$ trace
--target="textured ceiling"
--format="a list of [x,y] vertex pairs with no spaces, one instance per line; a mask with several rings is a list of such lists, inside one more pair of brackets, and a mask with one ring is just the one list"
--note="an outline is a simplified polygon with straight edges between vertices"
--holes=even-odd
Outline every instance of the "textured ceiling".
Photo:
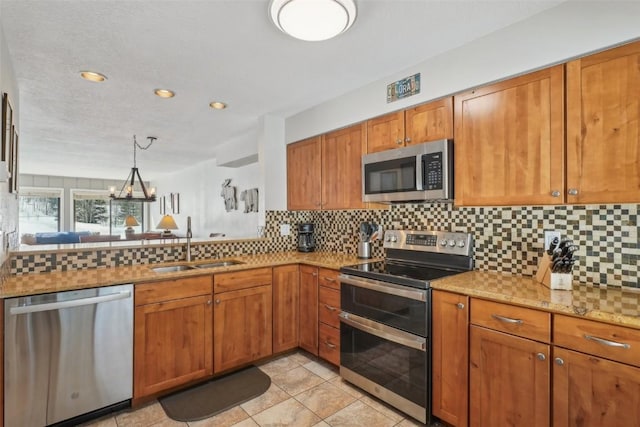
[[[155,0],[121,1],[77,0],[59,1],[1,0],[0,15],[20,90],[20,125],[21,173],[110,178],[123,178],[132,163],[132,134],[143,144],[148,134],[159,138],[150,150],[138,153],[138,163],[144,179],[153,179],[164,173],[177,170],[216,156],[216,146],[255,131],[259,118],[266,113],[286,117],[405,68],[561,3],[556,1],[512,0],[502,1],[356,0],[359,16],[350,31],[330,41],[310,43],[289,38],[274,27],[268,16],[268,0],[241,0],[175,1]],[[102,72],[109,80],[99,85],[82,80],[77,72],[87,69]],[[176,98],[160,99],[152,91],[160,87],[175,90]],[[218,112],[207,106],[213,100],[224,100],[230,107]]]

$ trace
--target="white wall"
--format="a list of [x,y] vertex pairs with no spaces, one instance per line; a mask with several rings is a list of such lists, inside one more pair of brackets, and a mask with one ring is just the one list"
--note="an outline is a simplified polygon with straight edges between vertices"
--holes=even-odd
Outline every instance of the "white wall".
[[286,175],[286,146],[284,142],[285,128],[283,119],[278,117],[268,115],[261,118],[259,128],[258,148],[262,180],[261,181],[266,197],[261,200],[261,210],[286,210],[287,206],[287,195],[286,190],[287,186]]
[[[8,254],[7,249],[7,245],[12,248],[18,246],[18,205],[15,193],[9,193],[8,186],[8,180],[0,184],[0,264],[5,262]],[[14,117],[14,123],[19,135],[20,129],[19,121],[20,115],[18,86],[7,46],[3,28],[0,26],[0,102],[2,93],[8,93],[12,108]],[[4,174],[7,172],[3,169],[0,174]]]
[[[640,37],[640,1],[609,1],[570,1],[458,48],[417,64],[412,67],[317,106],[286,119],[286,143],[292,142],[365,120],[379,115],[448,95],[476,86],[539,68]],[[390,104],[386,104],[386,85],[417,72],[421,73],[421,93],[417,95]],[[419,52],[419,46],[408,46],[413,49]]]
[[[175,173],[163,176],[154,181],[158,196],[169,195],[169,193],[180,193],[180,214],[173,215],[179,228],[175,233],[183,236],[186,232],[187,216],[192,216],[192,225],[193,237],[208,237],[210,233],[220,232],[232,237],[256,237],[258,224],[263,221],[264,209],[256,213],[244,213],[244,203],[239,200],[240,192],[247,189],[259,187],[261,181],[258,163],[238,168],[229,168],[217,166],[215,158]],[[220,195],[224,179],[231,179],[231,185],[236,187],[238,203],[238,210],[226,212],[223,198]],[[157,224],[160,218],[159,207],[156,202],[151,208],[151,225]]]

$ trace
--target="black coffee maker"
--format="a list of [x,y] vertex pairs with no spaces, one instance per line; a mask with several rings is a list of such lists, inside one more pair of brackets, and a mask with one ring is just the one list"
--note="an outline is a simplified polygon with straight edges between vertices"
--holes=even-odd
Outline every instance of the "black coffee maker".
[[298,252],[313,252],[315,249],[315,243],[313,235],[314,231],[314,223],[300,223],[298,226]]

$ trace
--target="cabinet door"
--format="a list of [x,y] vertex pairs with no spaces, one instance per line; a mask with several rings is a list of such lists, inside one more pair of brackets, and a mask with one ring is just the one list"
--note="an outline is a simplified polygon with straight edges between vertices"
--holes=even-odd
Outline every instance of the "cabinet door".
[[567,64],[567,202],[572,203],[617,203],[640,202],[640,108],[639,104],[640,84],[640,41],[572,61]]
[[207,377],[213,373],[212,342],[212,314],[211,295],[204,295],[139,306],[135,308],[134,392],[134,399],[149,395],[201,378]]
[[469,397],[470,407],[469,421],[471,426],[515,426],[548,427],[550,422],[550,384],[549,345],[471,325],[470,330],[470,393]]
[[330,362],[334,365],[339,366],[340,362],[340,329],[321,323],[319,327],[319,357]]
[[571,426],[592,427],[640,427],[640,369],[619,363],[555,347],[554,352],[553,389],[553,427]]
[[287,145],[287,204],[289,210],[309,210],[321,208],[321,139],[319,136],[295,143]]
[[436,101],[421,105],[405,110],[405,144],[408,145],[443,139],[453,139],[453,97],[448,97]]
[[299,299],[299,270],[298,265],[288,265],[273,267],[273,352],[276,353],[295,348],[298,346],[298,321]]
[[564,71],[563,64],[550,68],[466,92],[455,96],[455,204],[460,205],[505,205],[558,204],[563,202],[564,170]]
[[434,290],[432,296],[432,341],[433,401],[432,406],[434,415],[452,425],[458,427],[467,425],[468,407],[468,339],[469,297],[451,293]]
[[270,284],[251,288],[220,293],[215,295],[214,321],[214,369],[216,373],[249,363],[253,361],[272,354],[272,289]]
[[361,209],[365,206],[362,200],[362,184],[361,157],[366,151],[366,124],[359,124],[348,128],[328,133],[322,137],[322,209]]
[[400,111],[375,118],[367,121],[367,153],[372,153],[404,146],[404,111]]
[[300,290],[299,313],[299,347],[315,355],[318,355],[318,268],[309,266],[300,266]]

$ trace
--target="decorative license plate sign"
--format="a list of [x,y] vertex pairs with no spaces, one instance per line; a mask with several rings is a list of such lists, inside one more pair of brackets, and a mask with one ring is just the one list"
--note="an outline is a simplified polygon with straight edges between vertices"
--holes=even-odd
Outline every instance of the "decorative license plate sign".
[[387,86],[387,103],[393,102],[397,100],[411,96],[420,93],[420,73],[411,76],[397,81],[392,83]]

